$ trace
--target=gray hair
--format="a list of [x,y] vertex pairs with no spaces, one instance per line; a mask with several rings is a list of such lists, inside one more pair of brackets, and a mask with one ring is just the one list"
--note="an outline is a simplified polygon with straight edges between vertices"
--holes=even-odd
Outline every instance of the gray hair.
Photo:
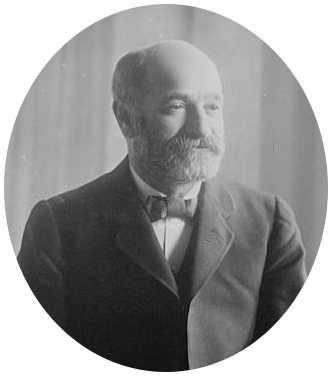
[[151,51],[150,49],[146,48],[140,50],[132,51],[121,57],[116,66],[113,77],[112,84],[112,88],[113,100],[124,104],[132,114],[137,112],[141,107],[142,99],[146,93],[147,87],[145,72],[145,66]]

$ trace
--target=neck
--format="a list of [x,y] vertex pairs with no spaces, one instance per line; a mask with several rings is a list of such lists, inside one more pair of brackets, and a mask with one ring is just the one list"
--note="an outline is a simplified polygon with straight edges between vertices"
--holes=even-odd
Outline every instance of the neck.
[[157,175],[151,173],[145,169],[136,164],[131,163],[136,173],[149,185],[153,188],[162,193],[168,196],[184,197],[189,190],[197,183],[197,181],[185,182],[175,182],[168,178],[170,177],[160,175],[156,176]]

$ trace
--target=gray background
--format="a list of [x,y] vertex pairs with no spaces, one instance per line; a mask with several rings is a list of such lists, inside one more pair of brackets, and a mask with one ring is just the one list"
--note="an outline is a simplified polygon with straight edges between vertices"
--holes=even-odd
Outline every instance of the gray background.
[[195,8],[172,5],[160,5],[133,9],[109,17],[87,28],[66,44],[47,64],[32,86],[19,112],[12,135],[7,156],[5,187],[6,209],[9,229],[15,252],[18,252],[26,219],[33,205],[39,200],[80,185],[113,168],[126,154],[125,144],[111,111],[110,82],[115,63],[121,55],[131,49],[164,39],[177,38],[189,41],[207,53],[215,62],[220,71],[224,85],[227,150],[222,170],[226,175],[254,187],[278,194],[285,198],[294,210],[307,250],[307,267],[311,269],[321,238],[325,217],[327,194],[327,174],[323,147],[317,123],[307,98],[293,75],[279,57],[262,41],[243,27],[221,16]]

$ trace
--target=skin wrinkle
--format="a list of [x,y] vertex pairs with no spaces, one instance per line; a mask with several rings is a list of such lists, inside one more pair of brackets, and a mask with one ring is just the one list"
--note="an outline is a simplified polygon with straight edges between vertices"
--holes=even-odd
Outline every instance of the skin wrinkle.
[[[129,158],[134,169],[147,183],[163,193],[182,196],[198,181],[208,180],[217,174],[225,149],[224,141],[222,107],[222,90],[219,74],[213,62],[202,52],[186,42],[178,41],[165,41],[136,52],[135,59],[141,64],[136,68],[145,73],[140,78],[141,93],[135,102],[141,102],[140,108],[132,110],[133,98],[119,110],[119,105],[113,106],[121,129],[127,141]],[[124,117],[123,112],[125,107],[129,113]],[[132,64],[130,74],[135,77]],[[118,87],[121,80],[116,74]],[[138,93],[140,88],[129,90]],[[122,65],[122,73],[125,71]],[[137,83],[136,79],[133,84]]]

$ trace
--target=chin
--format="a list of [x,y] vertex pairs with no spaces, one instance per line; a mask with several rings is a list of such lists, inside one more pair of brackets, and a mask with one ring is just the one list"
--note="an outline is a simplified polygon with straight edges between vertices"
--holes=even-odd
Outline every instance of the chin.
[[131,153],[131,160],[134,165],[139,167],[140,171],[145,171],[145,174],[152,176],[161,181],[167,181],[180,184],[184,184],[197,181],[206,181],[216,176],[219,170],[224,151],[224,146],[222,144],[218,154],[205,149],[196,149],[179,153],[175,153],[161,156],[160,153],[148,153],[148,148],[145,148],[142,142],[137,140]]
[[216,176],[220,168],[222,157],[220,156],[211,155],[211,153],[200,153],[190,158],[175,160],[170,165],[168,171],[168,178],[181,183],[187,183],[197,181],[206,181]]

